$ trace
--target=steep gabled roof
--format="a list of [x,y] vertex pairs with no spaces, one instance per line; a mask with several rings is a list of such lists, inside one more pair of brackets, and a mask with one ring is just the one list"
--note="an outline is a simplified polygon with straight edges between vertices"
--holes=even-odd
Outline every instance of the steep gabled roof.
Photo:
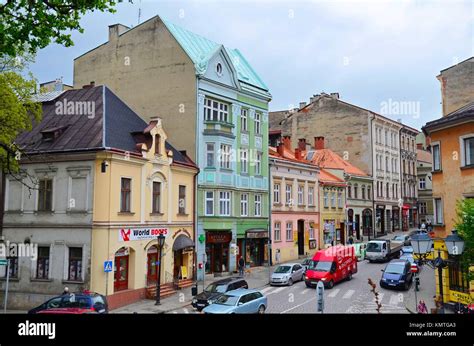
[[367,177],[368,175],[360,169],[350,163],[346,161],[336,153],[329,149],[321,149],[317,150],[312,150],[307,154],[307,158],[310,158],[311,162],[323,168],[342,169],[346,173],[350,175],[357,176]]
[[333,174],[322,168],[320,170],[320,174],[319,179],[321,183],[325,184],[338,185],[345,186],[345,181],[339,178]]
[[446,115],[441,118],[431,121],[425,124],[422,129],[425,134],[429,135],[433,131],[437,129],[446,127],[455,126],[466,122],[470,122],[474,121],[474,102],[472,102]]

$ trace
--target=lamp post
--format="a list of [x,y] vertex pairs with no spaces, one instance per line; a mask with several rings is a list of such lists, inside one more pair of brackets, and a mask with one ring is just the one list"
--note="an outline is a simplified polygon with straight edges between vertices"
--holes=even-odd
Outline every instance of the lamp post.
[[[419,256],[419,264],[426,263],[432,267],[438,269],[439,294],[441,298],[442,313],[444,308],[442,272],[443,268],[449,266],[450,260],[444,260],[441,256],[441,252],[438,248],[438,257],[431,261],[427,261],[426,258],[431,252],[433,244],[433,239],[426,234],[416,234],[411,239],[414,250],[414,254]],[[442,240],[444,241],[449,255],[461,255],[464,249],[464,240],[457,234],[457,230],[453,229],[452,234],[445,238],[435,238],[438,240]]]
[[156,287],[156,301],[155,305],[160,305],[160,294],[161,286],[160,288],[161,274],[161,270],[162,262],[161,264],[162,258],[162,251],[165,241],[165,236],[161,233],[157,238],[158,243],[159,255],[158,260],[157,262],[159,266],[158,269],[158,275]]

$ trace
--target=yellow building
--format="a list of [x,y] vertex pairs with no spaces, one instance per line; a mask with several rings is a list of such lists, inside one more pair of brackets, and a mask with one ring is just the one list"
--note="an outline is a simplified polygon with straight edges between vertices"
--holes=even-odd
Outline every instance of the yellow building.
[[342,178],[343,170],[333,169],[320,169],[319,184],[320,206],[320,223],[322,231],[320,233],[320,248],[324,248],[339,243],[345,244],[347,240],[345,237],[345,227],[344,223],[345,219],[345,211],[346,195],[345,197],[346,184]]
[[[136,145],[136,152],[122,152],[114,150],[103,151],[97,155],[95,166],[94,210],[93,219],[91,261],[91,290],[108,296],[109,307],[115,308],[148,296],[155,297],[159,256],[157,244],[157,236],[162,233],[167,237],[163,248],[161,274],[162,294],[172,290],[173,285],[184,284],[190,285],[194,269],[193,255],[194,237],[193,219],[194,211],[194,185],[197,168],[184,152],[180,152],[169,145],[160,118],[151,120],[149,125],[143,132],[134,134]],[[104,269],[105,261],[112,261],[112,271],[107,273]]]

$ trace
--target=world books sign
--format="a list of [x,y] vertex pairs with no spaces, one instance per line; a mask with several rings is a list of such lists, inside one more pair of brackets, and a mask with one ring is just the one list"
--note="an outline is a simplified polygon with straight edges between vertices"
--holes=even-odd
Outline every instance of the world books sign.
[[152,227],[148,228],[123,228],[118,231],[119,235],[119,241],[125,242],[130,241],[141,240],[154,239],[162,234],[166,237],[169,233],[168,228],[157,228]]

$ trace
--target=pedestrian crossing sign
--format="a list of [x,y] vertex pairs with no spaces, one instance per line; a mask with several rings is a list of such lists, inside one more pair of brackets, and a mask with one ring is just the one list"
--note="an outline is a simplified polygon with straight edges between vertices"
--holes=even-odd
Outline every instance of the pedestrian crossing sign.
[[112,260],[108,260],[110,261],[105,261],[104,264],[104,272],[112,272],[113,269]]

